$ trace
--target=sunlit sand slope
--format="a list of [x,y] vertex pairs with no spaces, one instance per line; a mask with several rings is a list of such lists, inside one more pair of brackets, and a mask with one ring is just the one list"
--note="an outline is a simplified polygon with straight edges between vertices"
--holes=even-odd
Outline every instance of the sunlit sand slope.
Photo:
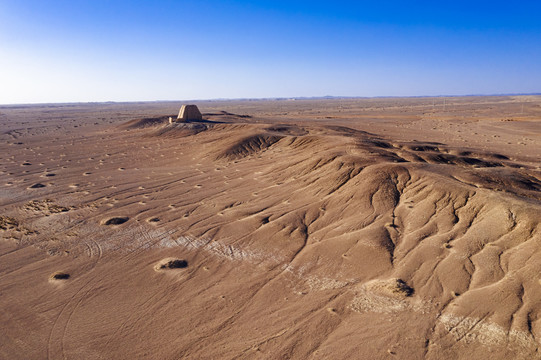
[[[4,334],[0,339],[0,358],[171,358],[278,358],[525,359],[540,358],[541,314],[541,173],[535,163],[505,151],[473,145],[467,148],[419,134],[413,139],[363,126],[295,118],[238,115],[214,109],[203,113],[203,121],[169,124],[167,116],[132,117],[111,125],[104,121],[70,132],[22,130],[14,125],[3,134],[0,223],[0,323]],[[470,145],[477,138],[470,132]]]

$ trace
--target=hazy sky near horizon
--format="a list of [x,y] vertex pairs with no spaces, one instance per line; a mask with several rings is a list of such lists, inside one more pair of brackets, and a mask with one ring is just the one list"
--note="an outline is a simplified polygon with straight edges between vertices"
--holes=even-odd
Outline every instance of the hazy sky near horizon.
[[0,0],[0,104],[47,102],[123,101],[312,96],[401,96],[523,93],[541,92],[541,1],[385,1],[234,1],[197,0],[192,1],[38,0]]

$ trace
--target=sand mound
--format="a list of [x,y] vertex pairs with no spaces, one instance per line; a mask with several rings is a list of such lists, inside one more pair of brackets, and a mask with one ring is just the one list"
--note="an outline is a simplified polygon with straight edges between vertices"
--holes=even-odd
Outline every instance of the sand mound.
[[129,121],[119,126],[120,129],[126,130],[139,129],[143,129],[157,127],[168,124],[169,122],[168,120],[170,116],[162,116],[158,117],[144,118],[134,119]]
[[248,156],[262,151],[276,143],[283,138],[280,136],[268,134],[257,134],[237,140],[227,147],[224,151],[219,154],[217,158],[220,159],[224,158],[230,160],[232,160]]
[[163,126],[157,129],[152,133],[148,134],[148,136],[153,137],[167,137],[172,138],[179,137],[192,136],[207,130],[212,126],[212,123],[192,123],[174,122],[174,123]]
[[308,130],[307,132],[303,127],[287,124],[278,124],[267,127],[265,130],[271,133],[278,133],[282,135],[299,136],[303,136],[308,134]]

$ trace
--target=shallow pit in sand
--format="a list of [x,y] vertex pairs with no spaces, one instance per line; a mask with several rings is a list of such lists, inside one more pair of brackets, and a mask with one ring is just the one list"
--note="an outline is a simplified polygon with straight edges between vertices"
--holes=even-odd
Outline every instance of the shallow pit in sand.
[[119,225],[124,223],[128,221],[129,219],[129,217],[112,217],[102,222],[103,225]]
[[402,298],[412,296],[414,292],[414,289],[406,284],[402,279],[394,278],[389,279],[370,281],[364,285],[365,289],[375,293],[388,296]]
[[188,262],[187,261],[183,259],[169,258],[165,258],[158,262],[153,268],[157,271],[161,271],[178,269],[182,269],[187,267],[188,266]]
[[57,271],[50,275],[49,280],[52,281],[64,281],[69,279],[70,278],[70,274],[65,272],[59,271]]

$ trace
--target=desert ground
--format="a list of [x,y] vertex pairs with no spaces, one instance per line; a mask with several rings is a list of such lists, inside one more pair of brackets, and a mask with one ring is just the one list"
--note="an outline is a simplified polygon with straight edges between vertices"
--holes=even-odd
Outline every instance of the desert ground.
[[184,102],[0,105],[0,359],[541,359],[541,96],[443,97],[442,98],[294,99],[187,102],[198,105],[204,120],[169,124]]

